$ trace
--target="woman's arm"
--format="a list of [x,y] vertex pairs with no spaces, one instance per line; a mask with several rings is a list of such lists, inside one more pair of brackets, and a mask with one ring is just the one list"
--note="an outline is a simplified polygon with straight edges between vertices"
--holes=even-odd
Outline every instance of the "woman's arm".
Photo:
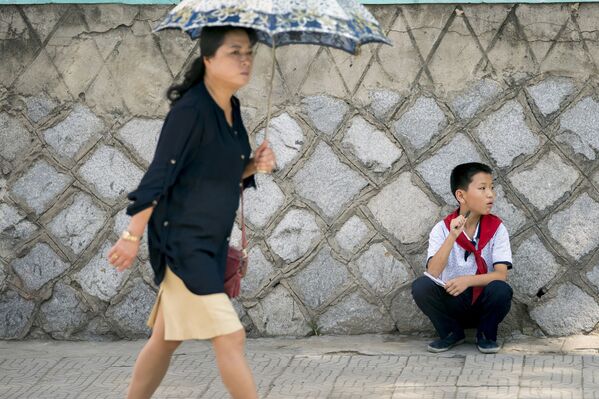
[[129,224],[127,230],[129,234],[139,239],[136,242],[129,239],[125,239],[121,237],[109,251],[107,256],[110,263],[117,268],[117,271],[121,272],[129,268],[134,263],[140,244],[140,242],[146,227],[153,212],[154,207],[149,207],[139,212],[132,216]]

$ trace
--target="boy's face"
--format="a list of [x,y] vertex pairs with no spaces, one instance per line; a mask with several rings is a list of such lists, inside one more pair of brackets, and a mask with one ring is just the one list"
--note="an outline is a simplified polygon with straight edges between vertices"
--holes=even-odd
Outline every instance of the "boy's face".
[[494,189],[493,178],[491,174],[480,172],[473,176],[467,190],[458,190],[458,201],[461,198],[460,204],[465,206],[470,210],[481,215],[488,215],[491,211],[496,195]]

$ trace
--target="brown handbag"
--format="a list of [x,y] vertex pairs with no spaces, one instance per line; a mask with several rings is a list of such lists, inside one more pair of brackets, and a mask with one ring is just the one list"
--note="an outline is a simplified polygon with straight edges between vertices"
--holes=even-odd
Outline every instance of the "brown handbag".
[[225,273],[224,286],[225,293],[231,298],[237,297],[240,293],[241,280],[246,274],[248,263],[248,256],[247,251],[248,243],[246,233],[244,218],[243,191],[243,187],[241,190],[241,229],[242,233],[241,242],[242,249],[229,246],[228,250]]

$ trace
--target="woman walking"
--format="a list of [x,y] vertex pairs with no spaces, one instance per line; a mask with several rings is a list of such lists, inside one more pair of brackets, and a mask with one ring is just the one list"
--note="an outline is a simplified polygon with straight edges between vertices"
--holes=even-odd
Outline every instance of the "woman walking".
[[211,339],[219,370],[224,384],[234,399],[257,398],[256,387],[244,354],[245,332],[231,303],[224,291],[224,274],[229,241],[241,190],[255,185],[253,175],[257,172],[272,172],[276,160],[266,141],[258,148],[252,159],[247,133],[241,120],[240,105],[234,93],[249,82],[252,66],[255,31],[230,27],[216,27],[203,29],[200,39],[201,56],[193,62],[182,84],[172,86],[168,92],[171,109],[165,120],[153,160],[138,188],[127,196],[132,202],[126,211],[132,217],[128,228],[108,253],[109,262],[121,272],[131,266],[138,252],[140,239],[147,225],[151,264],[160,290],[148,321],[153,333],[137,358],[127,396],[131,399],[150,398],[159,385],[168,368],[171,356],[182,341],[192,339]]

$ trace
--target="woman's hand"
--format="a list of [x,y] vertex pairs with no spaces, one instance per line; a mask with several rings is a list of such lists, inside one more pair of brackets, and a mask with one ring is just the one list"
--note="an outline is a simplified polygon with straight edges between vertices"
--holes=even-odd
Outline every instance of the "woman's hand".
[[276,165],[276,160],[275,155],[271,148],[270,149],[269,144],[266,140],[255,150],[255,154],[253,160],[255,169],[259,173],[272,173]]
[[469,276],[461,276],[450,280],[446,282],[445,288],[446,292],[453,296],[457,296],[464,292],[464,291],[470,287]]
[[117,271],[121,272],[131,267],[135,260],[138,250],[139,250],[140,242],[134,242],[129,240],[125,240],[120,238],[113,247],[109,250],[108,255],[107,254],[109,263],[116,267]]

